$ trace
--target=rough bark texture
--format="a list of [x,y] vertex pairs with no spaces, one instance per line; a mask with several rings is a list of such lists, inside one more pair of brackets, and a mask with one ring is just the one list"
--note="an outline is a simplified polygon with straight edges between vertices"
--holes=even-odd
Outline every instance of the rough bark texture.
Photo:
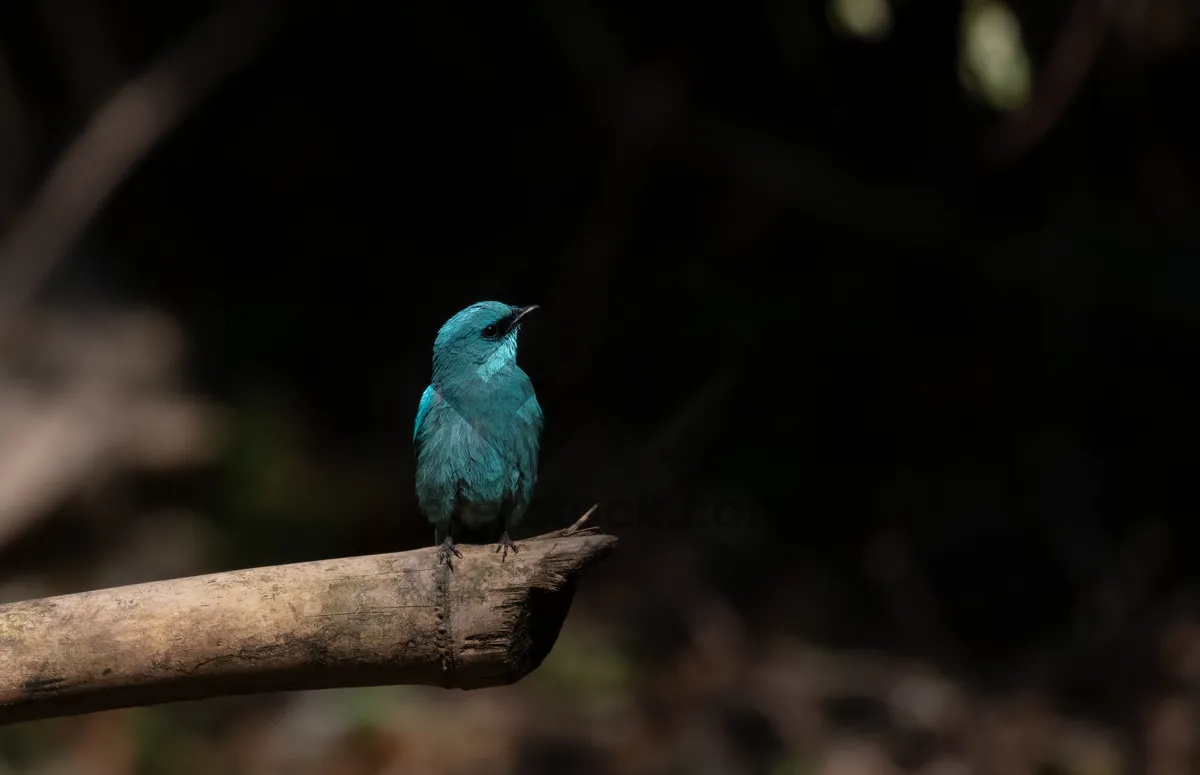
[[567,537],[557,532],[519,542],[520,552],[504,560],[488,546],[463,546],[452,571],[436,562],[436,548],[235,571],[0,605],[0,724],[124,707],[256,692],[392,684],[418,684],[467,689],[513,683],[537,667],[552,648],[569,608],[578,573],[611,551],[617,539],[584,529]]

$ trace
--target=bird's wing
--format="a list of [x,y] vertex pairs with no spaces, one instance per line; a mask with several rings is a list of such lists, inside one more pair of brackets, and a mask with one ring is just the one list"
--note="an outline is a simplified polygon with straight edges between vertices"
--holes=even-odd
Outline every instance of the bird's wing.
[[535,439],[539,436],[543,428],[544,420],[542,409],[535,395],[531,392],[529,397],[518,413],[521,417],[533,427],[535,431]]
[[536,408],[536,420],[539,433],[543,429],[544,423],[544,418],[542,409],[535,395],[534,400],[534,404]]
[[413,441],[416,444],[421,427],[428,414],[434,402],[436,394],[431,384],[426,388],[421,397],[416,415],[414,426]]

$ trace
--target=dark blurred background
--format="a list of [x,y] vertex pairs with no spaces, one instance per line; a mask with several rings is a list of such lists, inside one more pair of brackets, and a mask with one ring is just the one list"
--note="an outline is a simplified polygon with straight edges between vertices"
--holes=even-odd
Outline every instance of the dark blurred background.
[[586,579],[555,650],[539,670],[513,687],[472,692],[400,687],[225,699],[26,724],[0,730],[0,773],[103,775],[478,773],[770,773],[774,775],[1185,775],[1200,771],[1200,530],[1194,522],[1200,298],[1198,6],[1190,0],[707,2],[366,3],[14,0],[0,4],[0,602],[242,567],[417,548],[433,541],[413,499],[412,423],[437,327],[462,306],[485,298],[544,307],[523,331],[520,355],[547,414],[538,496],[521,536],[568,525],[595,501],[594,522],[623,539],[619,552]]

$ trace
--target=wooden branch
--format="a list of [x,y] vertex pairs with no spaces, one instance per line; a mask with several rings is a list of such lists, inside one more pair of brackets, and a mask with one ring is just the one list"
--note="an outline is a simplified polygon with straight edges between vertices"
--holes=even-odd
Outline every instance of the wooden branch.
[[238,694],[372,685],[415,684],[468,689],[513,683],[537,667],[552,648],[569,608],[579,573],[611,552],[618,540],[587,528],[565,535],[559,531],[518,542],[519,551],[503,560],[490,546],[460,546],[463,556],[450,567],[437,564],[437,548],[260,568],[149,583],[0,605],[0,725],[109,709]]

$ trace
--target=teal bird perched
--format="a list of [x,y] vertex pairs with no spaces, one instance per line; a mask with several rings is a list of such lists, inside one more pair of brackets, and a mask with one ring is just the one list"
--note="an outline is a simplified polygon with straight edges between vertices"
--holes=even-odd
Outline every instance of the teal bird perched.
[[537,478],[539,444],[544,418],[530,379],[516,363],[517,339],[522,320],[538,306],[515,307],[492,300],[473,304],[454,315],[440,329],[434,342],[431,383],[422,394],[416,415],[413,440],[416,457],[416,487],[419,509],[435,529],[435,545],[440,545],[439,562],[450,563],[450,555],[462,556],[455,543],[498,540],[497,552],[503,549],[502,562],[510,549],[517,551],[507,532],[518,524],[530,504]]

